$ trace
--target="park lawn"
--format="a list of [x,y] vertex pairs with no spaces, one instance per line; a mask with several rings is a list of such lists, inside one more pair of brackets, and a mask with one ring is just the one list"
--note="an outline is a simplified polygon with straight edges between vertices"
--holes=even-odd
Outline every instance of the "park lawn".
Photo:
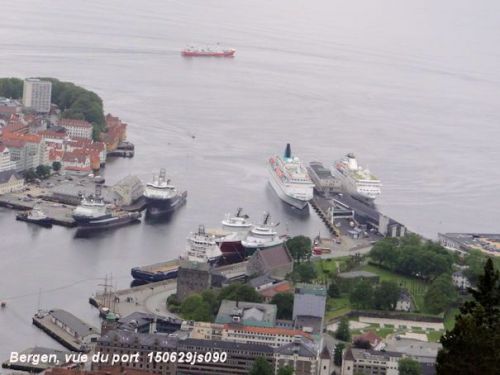
[[459,309],[457,308],[450,308],[446,313],[444,317],[444,325],[447,330],[452,330],[455,324],[455,316],[459,313]]
[[430,331],[427,333],[427,337],[430,342],[439,342],[439,341],[441,337],[444,333],[443,331]]
[[313,263],[315,267],[317,274],[317,279],[320,280],[326,276],[326,279],[330,279],[334,275],[337,273],[337,263],[339,267],[349,258],[347,257],[342,257],[340,258],[324,259],[314,260]]
[[411,294],[415,303],[416,310],[423,311],[424,309],[424,297],[426,292],[428,288],[428,284],[421,280],[401,275],[395,273],[377,266],[371,264],[361,267],[362,270],[376,274],[380,277],[380,281],[391,281],[395,282],[402,287],[408,290]]

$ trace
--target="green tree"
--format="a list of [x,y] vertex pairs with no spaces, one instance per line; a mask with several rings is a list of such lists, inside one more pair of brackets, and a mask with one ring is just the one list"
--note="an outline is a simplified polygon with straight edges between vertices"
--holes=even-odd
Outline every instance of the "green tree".
[[219,302],[223,300],[229,300],[251,302],[262,302],[263,298],[257,293],[255,289],[248,285],[239,283],[235,283],[221,289],[218,298]]
[[289,366],[284,366],[286,367],[280,367],[277,373],[277,375],[292,375],[294,374],[294,370],[293,367]]
[[369,309],[373,307],[373,286],[371,282],[367,280],[359,280],[354,287],[350,293],[349,299],[351,303],[355,308],[362,309]]
[[351,340],[351,335],[349,327],[349,321],[347,317],[343,317],[339,322],[337,329],[335,333],[335,338],[339,340],[347,342]]
[[45,165],[39,165],[38,167],[37,165],[35,172],[38,178],[43,179],[45,179],[49,177],[50,175],[50,167]]
[[457,297],[457,292],[455,288],[452,283],[451,276],[450,274],[443,274],[437,278],[433,281],[424,297],[424,302],[426,310],[431,313],[436,314],[441,312],[445,310],[452,302],[456,301]]
[[212,290],[211,289],[207,289],[207,290],[202,291],[201,295],[204,302],[208,305],[213,316],[215,316],[217,313],[220,305],[217,294]]
[[252,367],[249,373],[249,375],[274,375],[274,370],[269,362],[265,359],[261,357],[258,357],[254,362]]
[[399,299],[401,291],[400,287],[395,282],[391,281],[382,281],[379,286],[375,288],[374,295],[374,308],[382,310],[394,310]]
[[23,85],[23,80],[16,78],[0,78],[0,96],[8,98],[16,99],[20,99],[22,97]]
[[187,320],[193,320],[198,321],[209,322],[213,320],[213,315],[209,304],[203,300],[202,296],[198,294],[192,294],[184,300],[181,306],[180,310],[183,317]]
[[399,375],[421,375],[421,372],[422,374],[420,363],[410,358],[403,358],[398,362]]
[[291,293],[278,293],[271,299],[271,304],[275,304],[277,307],[277,319],[285,319],[290,320],[292,319],[293,311],[294,295]]
[[345,347],[345,344],[343,343],[339,343],[335,346],[334,353],[334,364],[337,366],[341,366],[342,364],[342,359],[343,351]]
[[62,166],[60,162],[58,161],[54,161],[52,164],[52,170],[53,168],[54,172],[56,172],[60,171],[60,170]]
[[24,178],[27,183],[32,182],[36,180],[37,179],[37,175],[33,169],[31,168],[32,169],[25,170],[23,173]]
[[492,259],[488,259],[484,267],[484,274],[479,277],[476,289],[471,290],[473,300],[465,302],[460,308],[460,314],[456,317],[455,326],[451,331],[447,331],[441,339],[442,348],[438,354],[436,367],[438,375],[490,375],[497,374],[500,367],[500,358],[498,349],[500,341],[500,278],[499,271],[494,268]]
[[336,298],[340,297],[340,289],[335,279],[330,282],[330,284],[327,291],[328,296],[332,298]]
[[315,268],[311,261],[306,262],[296,263],[294,266],[293,272],[291,274],[291,278],[294,283],[301,282],[309,283],[315,279],[317,275]]
[[302,235],[298,235],[286,241],[286,246],[294,259],[299,262],[302,260],[309,259],[311,255],[312,242],[310,238]]

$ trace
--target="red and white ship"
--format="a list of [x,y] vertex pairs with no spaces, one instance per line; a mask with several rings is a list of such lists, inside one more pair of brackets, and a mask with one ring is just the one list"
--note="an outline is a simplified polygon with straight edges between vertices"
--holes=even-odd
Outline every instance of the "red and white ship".
[[223,49],[218,47],[216,48],[212,48],[208,47],[204,48],[197,48],[192,46],[186,48],[182,50],[181,54],[186,57],[233,57],[236,51],[235,49]]

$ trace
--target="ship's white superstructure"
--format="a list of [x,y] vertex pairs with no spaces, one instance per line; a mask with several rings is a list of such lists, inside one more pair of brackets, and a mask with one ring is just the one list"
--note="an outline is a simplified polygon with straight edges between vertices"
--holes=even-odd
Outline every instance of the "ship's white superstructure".
[[72,215],[76,222],[86,222],[91,220],[102,219],[111,216],[111,212],[101,196],[101,189],[100,185],[96,185],[96,194],[93,196],[83,196],[80,205],[76,207],[73,211]]
[[346,157],[336,162],[332,168],[332,172],[342,183],[343,188],[349,193],[360,198],[372,201],[378,197],[381,193],[381,181],[367,169],[365,169],[358,165],[355,155],[349,152]]
[[284,238],[278,234],[275,229],[279,224],[272,223],[269,213],[264,213],[264,219],[261,225],[257,225],[251,229],[245,239],[240,242],[245,248],[249,249],[253,249],[270,247],[282,244],[284,242]]
[[287,145],[284,157],[276,156],[269,158],[268,162],[269,182],[279,197],[287,203],[297,208],[302,209],[306,207],[308,203],[313,197],[313,184],[306,169],[298,157],[292,157],[290,146],[288,143]]
[[253,225],[248,219],[250,218],[246,215],[242,215],[242,208],[238,208],[236,215],[234,216],[229,213],[226,214],[224,220],[222,220],[222,225],[223,229],[233,232],[239,231],[243,231],[248,232]]
[[222,253],[216,241],[215,237],[210,235],[206,233],[204,226],[200,226],[198,232],[192,234],[187,238],[186,253],[187,259],[191,261],[211,264],[215,263],[222,257]]
[[161,169],[159,176],[153,176],[153,182],[147,183],[144,191],[144,195],[147,199],[152,200],[160,200],[167,201],[177,196],[177,191],[175,186],[170,183],[170,180],[166,180],[166,173],[165,169]]

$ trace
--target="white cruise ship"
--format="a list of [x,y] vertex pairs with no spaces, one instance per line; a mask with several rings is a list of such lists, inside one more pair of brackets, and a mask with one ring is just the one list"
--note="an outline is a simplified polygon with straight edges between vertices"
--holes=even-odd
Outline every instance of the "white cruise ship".
[[223,255],[216,241],[214,236],[207,234],[203,225],[200,225],[198,232],[192,234],[187,238],[186,253],[187,260],[204,263],[214,264],[218,262]]
[[290,144],[287,144],[284,157],[276,156],[269,158],[268,162],[269,182],[279,197],[288,204],[300,209],[304,209],[313,197],[313,184],[305,167],[300,161],[298,157],[292,157]]
[[378,197],[381,193],[381,181],[376,177],[367,169],[365,169],[358,165],[355,155],[353,153],[349,153],[342,159],[336,162],[332,168],[332,174],[340,180],[345,191],[352,195],[365,200],[372,201]]

